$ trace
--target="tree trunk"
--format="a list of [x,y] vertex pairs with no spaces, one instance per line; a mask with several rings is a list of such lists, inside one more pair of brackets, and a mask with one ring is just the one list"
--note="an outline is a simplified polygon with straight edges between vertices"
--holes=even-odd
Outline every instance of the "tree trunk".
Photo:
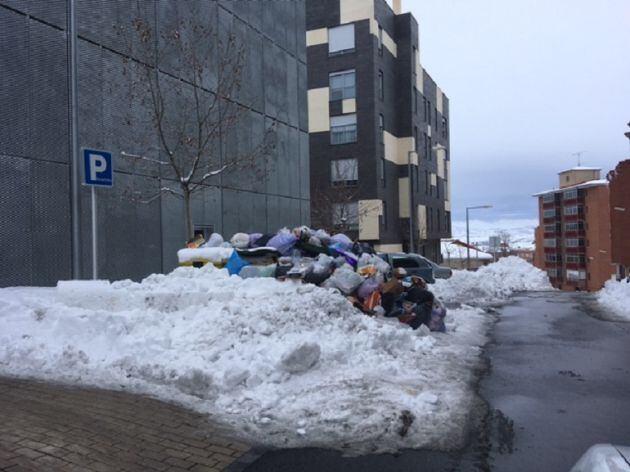
[[190,241],[194,236],[194,229],[192,217],[191,204],[191,195],[190,191],[187,187],[183,187],[183,191],[185,211],[185,222],[187,234],[187,237]]

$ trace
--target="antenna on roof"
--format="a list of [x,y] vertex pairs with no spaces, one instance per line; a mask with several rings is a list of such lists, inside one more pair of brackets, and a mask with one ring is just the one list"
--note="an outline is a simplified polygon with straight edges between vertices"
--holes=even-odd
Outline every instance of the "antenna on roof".
[[577,158],[577,166],[580,167],[581,165],[581,156],[586,152],[584,151],[578,151],[580,152],[573,153],[572,156],[576,156]]

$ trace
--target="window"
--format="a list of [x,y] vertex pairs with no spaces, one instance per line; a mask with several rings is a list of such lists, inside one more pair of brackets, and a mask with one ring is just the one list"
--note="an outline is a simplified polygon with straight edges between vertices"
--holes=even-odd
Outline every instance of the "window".
[[556,225],[554,224],[546,224],[548,225],[544,225],[544,232],[549,233],[555,233],[556,231]]
[[565,200],[576,199],[578,195],[578,193],[577,189],[573,189],[571,190],[565,191],[563,194],[563,199]]
[[413,92],[414,96],[414,113],[417,114],[418,112],[418,91],[416,87],[414,86]]
[[586,279],[586,273],[583,271],[571,270],[567,270],[566,273],[567,280],[577,281]]
[[387,227],[387,202],[385,201],[383,201],[382,211],[382,215],[380,216],[381,224],[386,231]]
[[575,238],[569,238],[565,239],[565,246],[568,247],[572,248],[579,247],[583,247],[584,245],[584,240]]
[[572,216],[577,215],[579,211],[577,206],[567,206],[569,207],[564,207],[564,215],[567,216]]
[[386,166],[385,159],[381,157],[380,164],[380,176],[383,188],[384,187],[386,186]]
[[570,254],[566,255],[566,262],[568,263],[581,264],[585,264],[585,256],[583,255]]
[[429,191],[429,177],[428,172],[429,171],[425,170],[425,194],[428,195]]
[[438,113],[437,108],[434,108],[434,125],[437,132],[438,129]]
[[334,116],[330,118],[330,128],[331,144],[340,144],[356,142],[357,138],[357,133],[356,114],[344,115]]
[[429,160],[428,145],[428,137],[427,133],[424,133],[423,136],[424,138],[423,143],[425,159]]
[[542,196],[543,203],[547,203],[554,202],[555,200],[555,194],[551,193],[550,194],[546,194]]
[[384,143],[384,134],[385,130],[384,125],[384,116],[383,114],[379,114],[379,128],[380,142],[383,143]]
[[427,138],[427,152],[428,160],[431,161],[432,159],[432,139],[429,135]]
[[354,24],[348,24],[328,29],[329,38],[328,36],[329,44],[329,53],[330,55],[347,53],[355,50],[355,37]]
[[433,209],[431,206],[429,209],[429,220],[428,224],[429,230],[433,230]]
[[333,204],[333,224],[344,229],[358,229],[359,222],[358,211],[358,202],[350,202],[348,203],[337,203]]
[[382,56],[383,52],[383,30],[382,26],[379,25],[378,30],[378,50],[379,56]]
[[427,100],[426,103],[425,113],[424,116],[425,120],[423,120],[429,124],[431,123],[431,102]]
[[427,102],[426,97],[423,97],[423,119],[426,123],[426,116]]
[[548,209],[543,211],[543,217],[546,218],[551,218],[556,216],[556,212],[555,209]]
[[414,166],[415,172],[415,177],[414,175],[415,183],[415,192],[418,192],[419,190],[419,168],[418,166]]
[[549,253],[547,254],[545,254],[545,261],[548,262],[556,262],[560,259],[559,258],[557,254]]
[[419,137],[418,130],[417,126],[414,126],[414,141],[416,154],[418,152],[419,148]]
[[330,100],[332,101],[355,98],[356,97],[355,76],[355,70],[349,70],[345,71],[333,73],[329,74],[330,94]]
[[349,186],[358,184],[358,159],[342,159],[340,160],[335,160],[331,161],[331,183],[334,185],[342,185]]
[[578,222],[573,222],[569,223],[566,223],[565,226],[565,231],[567,232],[574,231],[578,231],[582,229],[582,224]]
[[550,268],[548,269],[547,270],[547,274],[549,278],[557,278],[558,270],[555,268]]
[[442,222],[441,218],[441,214],[440,209],[437,209],[437,230],[440,231],[441,231],[441,222]]
[[544,239],[544,247],[550,248],[554,248],[557,246],[557,242],[555,238],[551,239]]
[[442,137],[447,138],[448,136],[448,123],[447,119],[443,117],[442,120],[442,127],[441,131]]
[[417,257],[409,256],[393,256],[392,259],[392,264],[393,268],[415,268],[432,267],[429,263],[424,260]]
[[384,74],[382,70],[379,70],[378,77],[379,96],[381,100],[384,100]]

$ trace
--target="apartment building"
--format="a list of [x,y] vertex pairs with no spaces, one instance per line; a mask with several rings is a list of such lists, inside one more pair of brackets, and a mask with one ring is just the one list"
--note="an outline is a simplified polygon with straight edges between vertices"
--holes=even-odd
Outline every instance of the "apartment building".
[[617,276],[619,279],[630,276],[630,160],[624,160],[617,165],[615,169],[608,174],[607,178],[609,182],[610,194],[611,240],[612,261],[616,266]]
[[601,168],[576,167],[559,173],[559,188],[539,193],[535,195],[539,200],[539,212],[540,224],[536,229],[536,252],[533,264],[547,272],[554,287],[564,290],[580,290],[593,291],[601,289],[604,284],[615,272],[611,257],[610,218],[610,193],[608,181],[600,178]]
[[393,2],[393,8],[384,0],[308,0],[306,9],[310,164],[311,176],[311,217],[313,225],[346,232],[353,237],[373,243],[378,251],[415,251],[437,261],[441,260],[440,239],[451,236],[449,125],[449,100],[422,66],[418,23],[410,13],[402,13],[400,0]]

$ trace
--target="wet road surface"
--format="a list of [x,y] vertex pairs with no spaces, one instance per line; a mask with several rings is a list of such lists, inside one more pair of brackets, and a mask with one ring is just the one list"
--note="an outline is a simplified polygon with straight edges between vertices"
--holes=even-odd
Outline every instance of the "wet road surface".
[[531,471],[568,471],[586,449],[597,442],[630,445],[630,323],[606,321],[587,294],[551,292],[521,295],[499,310],[499,319],[492,332],[493,341],[487,346],[485,354],[489,367],[479,386],[479,393],[487,405],[466,449],[451,453],[421,450],[408,450],[396,455],[385,454],[344,459],[337,451],[310,449],[269,451],[245,470],[252,471],[349,471],[504,471],[508,472]]

